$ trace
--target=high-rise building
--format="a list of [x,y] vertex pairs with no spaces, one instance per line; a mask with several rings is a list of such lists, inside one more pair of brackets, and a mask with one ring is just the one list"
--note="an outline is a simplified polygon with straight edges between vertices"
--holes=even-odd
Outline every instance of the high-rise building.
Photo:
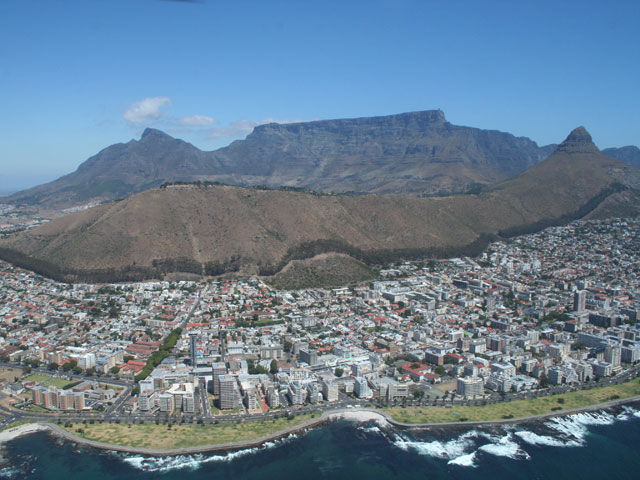
[[476,396],[480,396],[484,394],[484,387],[482,378],[478,377],[466,377],[464,378],[458,378],[457,382],[457,386],[456,393],[463,397],[468,398]]
[[259,406],[258,397],[256,393],[255,389],[251,388],[246,391],[245,396],[245,405],[248,410],[255,410],[259,409]]
[[280,404],[280,399],[278,391],[274,388],[273,387],[269,387],[267,391],[267,402],[269,407],[272,408],[276,408],[281,405]]
[[219,399],[220,409],[232,409],[240,406],[240,394],[238,388],[237,382],[235,377],[228,375],[219,375],[219,386],[220,390]]
[[193,394],[187,394],[182,396],[182,408],[183,412],[190,413],[194,413],[196,407],[195,398]]
[[368,385],[366,378],[362,377],[355,377],[354,392],[358,398],[371,398],[373,395],[371,390]]
[[73,410],[74,401],[73,397],[70,392],[68,393],[62,390],[57,390],[58,410]]
[[301,349],[299,353],[299,357],[301,362],[307,363],[310,366],[317,364],[317,352],[312,350],[306,349]]
[[77,411],[84,410],[85,408],[85,400],[84,393],[82,392],[73,392],[74,402],[74,409]]
[[142,394],[146,393],[150,394],[154,392],[154,383],[153,378],[145,378],[147,379],[140,380],[139,383],[140,394]]
[[289,386],[289,395],[291,402],[295,405],[302,404],[305,402],[307,394],[306,389],[302,387],[299,382],[291,382]]
[[195,367],[196,365],[197,351],[197,347],[198,333],[196,332],[191,332],[189,333],[190,341],[190,353],[191,365]]
[[324,397],[327,402],[331,402],[338,401],[339,395],[338,384],[335,382],[331,382],[323,381],[321,382],[322,388],[322,392]]
[[157,396],[154,392],[149,393],[148,392],[144,393],[141,393],[138,399],[138,407],[140,411],[145,412],[151,411],[155,406],[155,401]]
[[35,405],[42,406],[44,405],[45,399],[47,393],[47,389],[41,386],[37,386],[32,389],[32,400]]
[[221,362],[213,363],[212,367],[213,383],[213,395],[219,395],[220,393],[219,376],[227,374],[227,369],[225,363]]
[[583,312],[586,307],[586,290],[579,290],[574,292],[573,311],[578,312]]
[[611,364],[613,368],[619,367],[621,364],[621,354],[622,352],[619,346],[612,345],[608,345],[605,349],[604,356],[605,361]]
[[158,403],[160,412],[172,414],[174,410],[174,396],[169,393],[163,393],[158,396]]

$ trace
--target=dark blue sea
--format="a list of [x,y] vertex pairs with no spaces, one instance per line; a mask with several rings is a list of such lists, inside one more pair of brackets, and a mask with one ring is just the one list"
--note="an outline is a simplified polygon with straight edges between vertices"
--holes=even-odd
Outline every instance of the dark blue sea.
[[261,447],[225,454],[197,455],[157,458],[103,451],[74,444],[42,432],[19,438],[3,445],[5,463],[0,471],[0,478],[86,480],[111,479],[260,479],[284,478],[305,480],[322,479],[467,479],[587,479],[640,478],[640,408],[634,406],[593,413],[583,413],[529,424],[490,428],[462,428],[422,431],[393,429],[373,423],[359,424],[341,420]]

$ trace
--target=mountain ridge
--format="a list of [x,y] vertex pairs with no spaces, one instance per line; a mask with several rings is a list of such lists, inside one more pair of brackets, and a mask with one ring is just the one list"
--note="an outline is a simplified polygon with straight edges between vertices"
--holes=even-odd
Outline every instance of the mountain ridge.
[[623,161],[635,167],[640,169],[640,148],[631,145],[618,148],[609,148],[602,150],[602,153],[613,158]]
[[115,144],[105,148],[81,164],[76,171],[51,182],[15,194],[7,198],[7,202],[64,208],[94,201],[108,201],[134,194],[166,182],[183,181],[211,181],[244,186],[254,185],[287,186],[326,192],[401,193],[423,196],[460,192],[501,181],[525,170],[548,156],[554,146],[539,146],[527,137],[517,137],[505,132],[452,125],[440,109],[391,115],[282,124],[273,123],[257,126],[246,138],[211,152],[205,152],[189,143],[152,128],[146,129],[139,140]]

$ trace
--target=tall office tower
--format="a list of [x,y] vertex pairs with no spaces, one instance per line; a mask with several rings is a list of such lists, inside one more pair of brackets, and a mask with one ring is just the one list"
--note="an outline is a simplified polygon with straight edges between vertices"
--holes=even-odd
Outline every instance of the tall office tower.
[[581,290],[574,292],[573,311],[578,312],[582,312],[585,310],[586,306],[586,291],[582,290]]
[[217,362],[218,363],[213,363],[212,367],[213,385],[213,395],[220,395],[220,384],[219,380],[221,375],[226,375],[227,371],[225,363]]
[[191,364],[194,368],[196,365],[196,348],[197,344],[198,334],[197,332],[191,332],[190,334],[189,332],[190,340],[190,352]]

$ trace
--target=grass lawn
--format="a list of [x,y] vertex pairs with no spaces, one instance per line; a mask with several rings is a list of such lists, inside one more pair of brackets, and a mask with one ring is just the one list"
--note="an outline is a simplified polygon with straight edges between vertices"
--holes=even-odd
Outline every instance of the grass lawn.
[[455,391],[457,387],[457,382],[455,381],[450,381],[452,382],[436,384],[435,383],[434,388],[443,393],[450,391]]
[[300,415],[291,420],[283,418],[258,422],[247,422],[236,425],[174,425],[170,428],[166,425],[144,424],[87,424],[77,423],[69,427],[63,427],[70,432],[87,439],[112,444],[163,450],[168,449],[192,447],[256,439],[271,434],[276,433],[290,427],[301,424],[311,419],[313,415]]
[[31,374],[23,379],[22,382],[31,381],[35,381],[39,383],[44,386],[53,386],[59,388],[63,388],[72,382],[65,378],[58,378],[47,375],[41,374]]
[[624,384],[531,399],[517,400],[482,406],[456,406],[449,408],[440,406],[416,407],[396,407],[381,409],[398,421],[404,423],[438,423],[468,421],[485,421],[517,418],[550,413],[554,411],[574,409],[618,399],[640,395],[640,377]]
[[0,367],[0,379],[6,380],[9,382],[13,383],[15,378],[21,378],[23,371],[21,368]]

